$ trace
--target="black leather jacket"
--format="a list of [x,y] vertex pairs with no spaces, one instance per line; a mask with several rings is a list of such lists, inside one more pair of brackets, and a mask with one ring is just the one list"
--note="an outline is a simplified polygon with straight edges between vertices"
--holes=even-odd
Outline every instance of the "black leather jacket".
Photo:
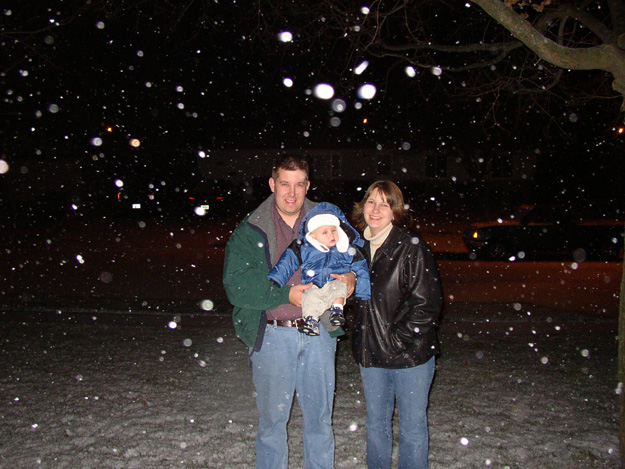
[[[440,281],[437,265],[429,248],[423,239],[414,233],[393,227],[386,240],[377,250],[373,261],[369,263],[372,300],[356,300],[356,315],[352,332],[352,347],[355,359],[361,365],[367,367],[394,368],[404,368],[413,367],[424,363],[440,351],[436,331],[437,322],[441,314],[443,303]],[[368,241],[365,246],[368,261],[370,258],[370,246]]]

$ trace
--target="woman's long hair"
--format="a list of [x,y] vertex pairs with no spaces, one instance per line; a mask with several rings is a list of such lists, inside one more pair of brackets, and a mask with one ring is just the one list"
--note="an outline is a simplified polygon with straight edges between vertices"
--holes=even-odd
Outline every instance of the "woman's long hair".
[[380,180],[371,184],[365,193],[363,199],[359,202],[355,203],[351,218],[356,226],[362,233],[367,226],[364,217],[364,208],[368,199],[372,196],[373,192],[377,190],[382,197],[389,205],[393,213],[393,225],[403,229],[409,226],[411,222],[411,215],[405,203],[402,191],[394,182],[387,180]]

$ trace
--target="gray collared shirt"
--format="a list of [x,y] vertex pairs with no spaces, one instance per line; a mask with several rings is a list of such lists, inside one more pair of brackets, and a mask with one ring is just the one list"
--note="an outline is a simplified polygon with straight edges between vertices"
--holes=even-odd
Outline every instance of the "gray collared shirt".
[[[299,235],[299,229],[306,212],[303,206],[298,217],[292,228],[284,221],[278,212],[275,202],[271,210],[273,222],[276,230],[277,243],[276,258],[272,260],[272,264],[275,265],[284,251]],[[268,320],[290,320],[297,319],[302,317],[302,308],[289,304],[284,304],[273,310],[266,311]],[[301,266],[287,282],[287,285],[301,284]]]

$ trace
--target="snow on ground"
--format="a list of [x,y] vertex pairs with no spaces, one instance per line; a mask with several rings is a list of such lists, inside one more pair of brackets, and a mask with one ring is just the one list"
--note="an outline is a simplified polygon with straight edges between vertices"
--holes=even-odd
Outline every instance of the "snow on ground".
[[[244,346],[234,335],[227,305],[219,304],[213,312],[196,315],[165,308],[148,314],[112,314],[112,310],[31,312],[0,311],[0,467],[95,468],[203,467],[230,468],[253,467],[257,418],[251,374]],[[498,311],[485,314],[466,306],[450,311],[441,329],[442,355],[439,359],[430,402],[430,468],[598,468],[619,467],[617,430],[616,322],[590,319],[585,322],[555,315],[532,323],[527,316]],[[348,338],[339,341],[334,426],[336,438],[336,468],[365,467],[365,406],[357,367],[351,357]],[[295,403],[290,424],[291,467],[302,467],[302,419]]]

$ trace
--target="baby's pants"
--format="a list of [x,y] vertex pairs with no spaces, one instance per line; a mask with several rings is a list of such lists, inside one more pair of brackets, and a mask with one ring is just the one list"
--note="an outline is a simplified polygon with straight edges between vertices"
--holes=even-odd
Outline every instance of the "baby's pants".
[[315,285],[311,288],[303,292],[302,303],[303,317],[313,316],[318,319],[332,304],[336,298],[346,298],[347,294],[347,287],[345,283],[339,280],[328,281],[321,289]]

